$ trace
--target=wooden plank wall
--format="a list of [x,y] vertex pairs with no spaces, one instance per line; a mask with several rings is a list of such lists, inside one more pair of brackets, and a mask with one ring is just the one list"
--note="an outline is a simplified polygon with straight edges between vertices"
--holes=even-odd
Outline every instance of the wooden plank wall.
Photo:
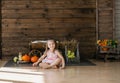
[[115,5],[115,39],[117,39],[119,43],[119,47],[120,45],[120,0],[116,0]]
[[[46,39],[51,38],[53,38],[57,40],[61,40],[77,39],[80,43],[80,51],[81,55],[87,56],[91,56],[95,52],[96,28],[96,0],[2,0],[2,47],[3,56],[10,55],[14,55],[18,54],[19,51],[24,52],[29,52],[28,45],[28,44],[30,41]],[[101,15],[103,15],[102,13],[101,11]]]
[[2,34],[2,30],[1,21],[1,0],[0,2],[0,59],[2,59],[2,48],[1,50],[2,47],[1,45],[2,41],[2,37],[1,39]]
[[113,33],[114,29],[114,25],[113,27],[114,23],[113,20],[114,22],[113,16],[114,18],[114,10],[113,12],[114,8],[114,5],[113,7],[114,3],[113,4],[114,0],[98,0],[98,10],[97,8],[98,12],[98,31],[99,29],[98,33],[99,39],[113,39],[114,35],[114,31]]

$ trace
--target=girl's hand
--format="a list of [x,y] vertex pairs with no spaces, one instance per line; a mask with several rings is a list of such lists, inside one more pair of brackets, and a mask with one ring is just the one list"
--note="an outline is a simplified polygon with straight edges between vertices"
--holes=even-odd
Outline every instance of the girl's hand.
[[31,65],[33,66],[37,66],[38,62],[36,62]]

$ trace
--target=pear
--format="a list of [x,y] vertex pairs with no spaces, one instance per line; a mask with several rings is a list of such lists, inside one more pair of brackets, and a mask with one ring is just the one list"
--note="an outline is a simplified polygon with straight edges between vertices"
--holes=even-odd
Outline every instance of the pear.
[[73,51],[71,54],[71,58],[75,58],[75,53]]
[[68,55],[72,53],[71,52],[69,49],[67,53]]

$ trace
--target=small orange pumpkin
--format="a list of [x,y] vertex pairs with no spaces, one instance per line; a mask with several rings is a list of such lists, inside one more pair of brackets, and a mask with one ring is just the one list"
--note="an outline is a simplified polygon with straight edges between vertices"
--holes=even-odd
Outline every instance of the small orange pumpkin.
[[28,61],[29,63],[30,59],[30,56],[26,54],[22,56],[22,60],[24,61]]
[[34,62],[32,63],[36,62],[38,62],[36,61],[40,58],[35,55],[31,57],[31,62]]

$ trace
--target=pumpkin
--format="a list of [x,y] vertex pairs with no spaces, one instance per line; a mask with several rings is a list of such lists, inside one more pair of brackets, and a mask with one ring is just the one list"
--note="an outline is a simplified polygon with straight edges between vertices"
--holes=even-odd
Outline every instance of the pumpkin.
[[24,61],[28,61],[29,63],[30,59],[30,56],[26,54],[22,56],[22,60]]
[[40,58],[35,55],[31,57],[31,62],[34,62],[32,63],[36,62],[38,62],[36,61]]

